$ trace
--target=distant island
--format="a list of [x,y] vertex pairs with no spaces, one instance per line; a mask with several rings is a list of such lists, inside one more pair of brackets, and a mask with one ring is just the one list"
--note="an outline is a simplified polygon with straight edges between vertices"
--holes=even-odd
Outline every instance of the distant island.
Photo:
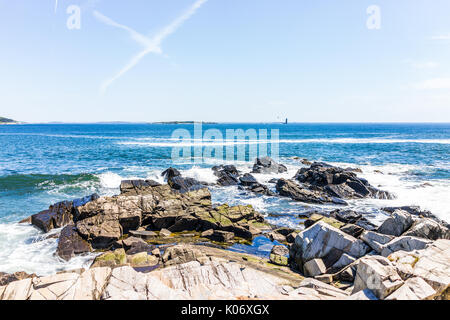
[[0,118],[0,124],[18,124],[19,122],[12,119],[1,117]]

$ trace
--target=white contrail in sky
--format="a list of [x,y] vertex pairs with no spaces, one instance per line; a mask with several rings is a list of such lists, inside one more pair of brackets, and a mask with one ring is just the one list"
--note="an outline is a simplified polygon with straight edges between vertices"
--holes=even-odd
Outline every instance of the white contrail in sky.
[[56,13],[58,5],[58,0],[55,0],[55,4],[54,9],[55,13]]
[[101,93],[104,93],[110,85],[139,63],[139,61],[149,53],[162,54],[161,43],[165,38],[173,33],[186,21],[195,14],[198,9],[209,0],[197,0],[189,9],[160,31],[153,37],[149,38],[124,25],[120,24],[105,16],[97,11],[94,11],[94,16],[100,21],[108,25],[113,26],[128,31],[132,39],[133,39],[144,47],[142,51],[132,57],[128,63],[115,75],[111,78],[103,82],[101,86]]

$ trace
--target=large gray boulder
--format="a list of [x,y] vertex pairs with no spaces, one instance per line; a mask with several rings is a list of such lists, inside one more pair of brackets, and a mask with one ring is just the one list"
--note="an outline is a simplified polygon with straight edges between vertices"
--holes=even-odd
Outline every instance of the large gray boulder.
[[386,298],[386,300],[430,300],[434,298],[436,294],[436,292],[426,281],[419,277],[414,277],[405,281],[403,285],[393,293]]
[[403,235],[406,236],[411,236],[423,238],[432,240],[443,239],[450,239],[450,231],[447,227],[442,225],[434,220],[429,218],[425,218],[415,221],[413,224]]
[[386,257],[394,252],[399,251],[405,251],[407,252],[415,250],[419,250],[424,249],[427,245],[431,243],[431,241],[425,239],[407,236],[403,236],[396,238],[384,245],[381,250],[381,255]]
[[440,239],[430,243],[424,250],[416,250],[408,252],[404,251],[398,251],[391,254],[388,258],[394,264],[402,278],[406,279],[414,277],[419,277],[426,281],[436,292],[436,298],[445,300],[450,299],[449,287],[450,285],[450,240]]
[[413,219],[411,215],[407,212],[402,210],[397,210],[392,213],[392,216],[385,220],[382,224],[378,229],[378,233],[395,236],[399,236],[403,234],[403,233],[410,228],[413,223]]
[[345,254],[354,258],[358,258],[364,256],[370,249],[363,241],[355,238],[333,227],[322,221],[319,221],[307,229],[299,233],[296,238],[294,243],[291,247],[290,254],[290,260],[301,272],[305,263],[313,259],[322,259],[327,268],[332,266]]
[[388,259],[380,256],[367,256],[359,260],[357,264],[357,270],[352,295],[360,291],[367,289],[371,290],[379,299],[383,299],[390,295],[393,292],[403,285],[403,281],[395,268]]
[[383,250],[383,246],[388,243],[394,239],[394,236],[386,235],[378,233],[371,231],[365,231],[360,235],[360,239],[362,240],[374,250],[378,253],[380,254]]

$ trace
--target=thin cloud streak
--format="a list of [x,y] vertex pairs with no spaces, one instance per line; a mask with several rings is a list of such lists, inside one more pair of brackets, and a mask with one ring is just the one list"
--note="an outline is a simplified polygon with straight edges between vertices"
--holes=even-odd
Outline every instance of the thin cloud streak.
[[436,79],[431,79],[424,81],[420,83],[415,85],[416,89],[427,90],[450,89],[450,78],[434,78]]
[[440,35],[434,36],[433,35],[432,40],[450,40],[450,34],[446,34],[448,35]]
[[172,34],[185,22],[196,13],[196,11],[209,0],[197,0],[189,9],[160,31],[153,37],[149,38],[139,33],[127,26],[120,24],[105,16],[97,11],[94,11],[94,16],[100,21],[108,25],[128,31],[132,39],[134,40],[144,47],[144,50],[133,56],[130,60],[117,74],[103,82],[99,91],[103,94],[113,82],[117,80],[134,67],[149,53],[153,53],[161,55],[163,53],[160,47],[163,40],[167,37]]

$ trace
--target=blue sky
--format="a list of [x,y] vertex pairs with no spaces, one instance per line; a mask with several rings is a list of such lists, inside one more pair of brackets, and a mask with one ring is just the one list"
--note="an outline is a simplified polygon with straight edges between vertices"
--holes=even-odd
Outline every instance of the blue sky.
[[[273,122],[287,117],[293,122],[449,122],[450,116],[450,2],[446,0],[327,0],[132,0],[0,0],[0,115],[28,122],[62,121],[66,122],[194,120],[228,122]],[[368,29],[366,23],[369,16],[366,11],[370,5],[378,5],[381,11],[381,29]],[[71,4],[81,8],[80,29],[68,29],[66,25],[70,15],[66,11]],[[143,57],[133,60],[134,56],[145,51]]]

